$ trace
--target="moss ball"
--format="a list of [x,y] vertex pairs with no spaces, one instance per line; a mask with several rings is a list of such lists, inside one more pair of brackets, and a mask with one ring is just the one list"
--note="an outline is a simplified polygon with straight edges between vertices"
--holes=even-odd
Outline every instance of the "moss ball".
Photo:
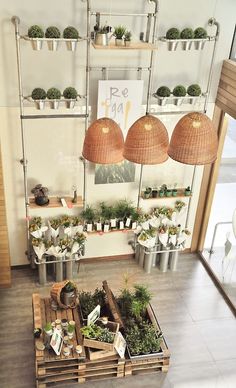
[[176,28],[171,28],[167,31],[166,35],[166,38],[169,39],[176,40],[174,39],[179,39],[180,37],[180,31]]
[[173,90],[173,95],[176,97],[182,97],[186,96],[186,88],[182,85],[177,85]]

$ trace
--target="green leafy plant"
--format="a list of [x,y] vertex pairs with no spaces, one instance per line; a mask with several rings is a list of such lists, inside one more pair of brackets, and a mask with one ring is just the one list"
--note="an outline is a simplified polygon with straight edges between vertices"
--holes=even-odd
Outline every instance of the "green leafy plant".
[[45,90],[41,88],[37,88],[33,89],[33,90],[31,94],[32,99],[35,100],[45,100],[47,95]]
[[86,317],[91,313],[98,304],[102,307],[101,308],[102,310],[105,305],[105,293],[103,289],[96,288],[94,292],[95,293],[90,292],[82,291],[79,292],[79,301],[80,307],[82,311],[83,316]]
[[123,39],[125,35],[126,31],[126,28],[124,26],[120,25],[118,27],[117,25],[114,29],[114,30],[113,34],[116,39]]
[[150,292],[146,286],[137,284],[134,287],[135,290],[134,295],[135,299],[139,301],[142,305],[142,311],[144,311],[150,302],[152,296]]
[[77,232],[73,238],[73,241],[76,241],[79,245],[83,245],[85,243],[86,239],[86,235],[83,233],[81,233]]
[[79,34],[78,30],[74,27],[73,26],[69,26],[65,28],[63,32],[63,38],[68,39],[77,39],[79,38]]
[[192,29],[193,28],[186,28],[182,30],[180,35],[181,39],[193,39],[194,37],[194,33]]
[[76,99],[78,95],[78,94],[77,90],[73,87],[68,87],[63,91],[63,95],[65,99]]
[[53,87],[49,89],[48,88],[47,94],[47,98],[51,100],[54,99],[58,100],[59,99],[61,98],[61,94],[60,90],[54,87]]
[[46,332],[50,332],[48,331],[52,330],[52,324],[49,322],[45,324],[47,325],[44,326],[44,331]]
[[46,30],[45,32],[45,36],[46,38],[59,39],[61,35],[60,31],[57,27],[53,26],[49,26]]
[[99,341],[110,343],[113,343],[114,339],[114,334],[107,328],[103,328],[95,324],[90,324],[92,325],[82,327],[80,330],[83,335],[87,338],[91,339],[95,339]]
[[197,84],[194,84],[190,85],[187,89],[187,91],[188,95],[193,96],[200,96],[201,94],[201,87]]
[[110,220],[112,217],[113,219],[114,213],[114,208],[111,206],[106,205],[105,202],[101,202],[100,205],[100,210],[99,214],[101,218],[103,221]]
[[95,221],[96,217],[96,213],[95,209],[91,206],[87,205],[85,209],[81,212],[81,215],[82,219],[88,223],[93,223]]
[[35,25],[31,26],[28,30],[28,36],[31,38],[42,38],[44,37],[44,33],[43,29],[39,26],[38,25]]
[[184,97],[186,94],[186,88],[182,85],[177,85],[173,90],[173,95],[176,97]]
[[124,37],[124,39],[125,41],[129,41],[130,43],[132,35],[131,31],[126,31]]
[[71,224],[71,218],[67,215],[65,215],[61,217],[61,225],[66,228],[70,226]]
[[194,38],[197,39],[206,39],[207,37],[207,32],[204,28],[200,27],[199,27],[195,29],[194,32]]
[[171,90],[166,86],[162,86],[158,88],[156,92],[156,94],[160,97],[169,97],[171,94]]
[[65,287],[63,289],[64,292],[72,292],[76,290],[76,287],[74,283],[70,281],[65,285]]
[[70,323],[67,327],[67,332],[70,333],[74,333],[75,329],[75,326],[74,325],[70,325]]
[[170,28],[166,33],[166,38],[168,39],[175,40],[180,38],[180,33],[179,29],[175,28]]
[[52,228],[56,230],[61,224],[61,218],[52,218],[54,219],[50,219],[49,221]]
[[179,212],[180,212],[182,208],[186,206],[185,202],[179,200],[175,202],[175,209]]

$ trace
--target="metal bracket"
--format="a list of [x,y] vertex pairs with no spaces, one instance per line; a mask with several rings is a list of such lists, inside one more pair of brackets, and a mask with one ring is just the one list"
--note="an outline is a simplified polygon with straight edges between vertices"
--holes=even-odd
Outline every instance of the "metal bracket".
[[28,162],[28,160],[26,159],[22,159],[24,158],[20,159],[20,164],[24,166],[26,166]]

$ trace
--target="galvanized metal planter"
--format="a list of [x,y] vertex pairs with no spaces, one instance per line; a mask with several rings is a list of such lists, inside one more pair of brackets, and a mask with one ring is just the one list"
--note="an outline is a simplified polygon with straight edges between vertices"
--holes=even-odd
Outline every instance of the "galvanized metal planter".
[[41,110],[43,110],[45,107],[45,100],[34,100],[34,102],[36,109]]
[[77,39],[74,40],[70,39],[66,40],[68,39],[65,39],[66,45],[68,51],[75,51],[77,46]]
[[177,269],[178,260],[179,256],[179,252],[178,250],[174,252],[170,252],[169,265],[171,271],[176,271]]
[[69,109],[74,109],[76,103],[76,99],[66,99],[64,100],[65,102],[66,108]]
[[47,40],[48,48],[51,51],[56,51],[58,49],[59,45],[59,40],[57,39],[49,39]]
[[31,43],[33,50],[34,50],[38,51],[42,49],[43,44],[43,40],[35,38],[31,38]]
[[171,247],[169,246],[165,246],[167,247],[162,247],[162,250],[166,252],[161,252],[160,255],[160,271],[162,272],[166,272],[168,268],[169,257],[170,253],[169,251]]
[[107,46],[109,41],[108,36],[108,34],[106,33],[96,33],[95,36],[95,43],[96,45]]
[[50,108],[53,109],[57,109],[59,108],[60,100],[56,99],[51,99],[53,100],[48,100],[49,102]]

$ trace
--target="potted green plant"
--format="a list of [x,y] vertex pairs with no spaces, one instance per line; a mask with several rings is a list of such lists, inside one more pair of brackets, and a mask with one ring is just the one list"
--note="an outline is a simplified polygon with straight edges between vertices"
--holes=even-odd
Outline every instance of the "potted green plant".
[[60,90],[54,87],[48,89],[47,93],[47,97],[49,101],[50,107],[52,109],[58,109],[61,97],[61,93]]
[[51,322],[50,322],[46,323],[46,324],[44,328],[45,333],[49,336],[51,336],[53,333],[52,325]]
[[178,28],[172,27],[174,28],[170,28],[166,33],[166,37],[165,38],[167,39],[168,49],[170,51],[175,51],[178,45],[178,39],[180,39],[180,32]]
[[185,87],[182,85],[177,85],[173,90],[173,96],[178,98],[174,98],[174,104],[178,106],[182,104],[183,100],[183,97],[185,97],[187,92]]
[[145,199],[149,199],[151,197],[152,193],[152,188],[150,187],[146,187],[146,188],[143,193],[143,198]]
[[35,203],[40,206],[46,205],[49,203],[48,192],[48,188],[42,186],[42,184],[37,184],[31,191],[32,194],[33,192],[35,199]]
[[175,182],[174,187],[172,190],[172,195],[173,197],[177,197],[178,192],[177,187],[177,182],[176,184]]
[[75,105],[77,98],[78,94],[77,90],[73,87],[68,87],[64,89],[63,94],[64,99],[65,97],[66,108],[69,109],[73,109]]
[[84,221],[86,225],[86,231],[88,232],[92,232],[93,228],[93,225],[96,218],[96,213],[95,209],[91,206],[87,205],[85,209],[81,212],[81,216]]
[[126,32],[126,28],[124,26],[120,25],[119,25],[114,28],[113,36],[115,37],[115,42],[116,46],[123,46],[124,44],[124,37]]
[[171,197],[173,192],[172,189],[168,188],[166,190],[166,197]]
[[43,110],[45,106],[46,92],[44,89],[40,88],[36,88],[32,90],[31,97],[34,101],[36,109]]
[[132,34],[131,31],[126,31],[124,37],[125,46],[128,47],[130,47],[131,43]]
[[205,45],[205,43],[207,39],[207,32],[204,28],[200,27],[199,27],[194,30],[194,39],[195,39],[194,43],[195,49],[200,50],[198,49],[203,49]]
[[156,187],[152,189],[152,198],[157,198],[158,194],[158,190]]
[[182,46],[183,50],[190,50],[192,45],[192,39],[194,39],[194,30],[193,32],[192,28],[186,28],[181,31],[180,37],[183,41],[182,42]]
[[72,339],[74,335],[75,330],[75,326],[73,325],[68,324],[67,329],[67,334],[70,340],[71,339]]
[[59,40],[61,36],[60,30],[55,26],[50,26],[46,29],[45,33],[45,37],[49,40],[47,40],[48,45],[48,49],[52,51],[56,51],[58,48]]
[[184,192],[185,196],[190,196],[191,194],[191,189],[189,185],[188,187],[186,187]]
[[101,26],[97,24],[94,26],[95,38],[95,43],[96,45],[107,46],[109,42],[109,39],[108,35],[110,31],[111,33],[112,28],[109,26],[105,24],[104,26]]
[[32,25],[34,26],[29,27],[28,32],[28,36],[30,39],[32,47],[35,50],[41,50],[42,48],[43,42],[44,32],[42,28],[41,27],[37,25]]
[[62,292],[62,296],[64,305],[68,306],[68,307],[74,304],[76,296],[76,290],[77,290],[76,286],[73,282],[69,281],[68,281],[64,288],[63,286]]
[[196,98],[190,98],[190,102],[191,104],[197,101],[196,97],[199,97],[200,97],[202,92],[201,89],[201,87],[197,84],[191,84],[187,89],[187,93],[190,97],[194,97]]
[[74,27],[73,26],[69,26],[65,28],[63,32],[63,38],[66,39],[66,43],[67,49],[71,51],[75,51],[76,50],[77,42],[79,38],[79,34],[78,30]]
[[155,94],[155,97],[158,97],[158,104],[161,106],[165,105],[168,97],[170,97],[171,93],[171,90],[166,86],[162,86],[158,88]]

